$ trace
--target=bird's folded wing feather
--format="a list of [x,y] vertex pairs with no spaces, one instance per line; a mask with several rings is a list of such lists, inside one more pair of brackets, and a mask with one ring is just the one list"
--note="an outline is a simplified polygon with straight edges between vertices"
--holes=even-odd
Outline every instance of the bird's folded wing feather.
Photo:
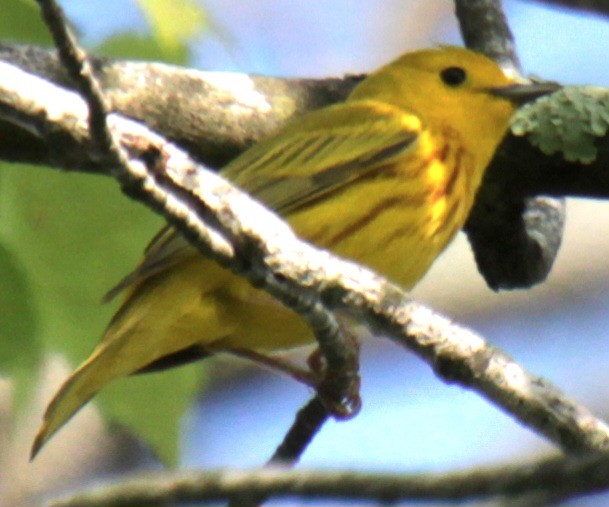
[[[362,177],[400,156],[416,142],[421,126],[416,116],[381,102],[363,101],[339,104],[310,113],[289,125],[278,134],[262,141],[226,166],[221,174],[277,212],[285,216]],[[185,239],[170,226],[166,226],[153,239],[147,248],[141,264],[108,292],[104,299],[111,299],[124,289],[169,268],[195,252]]]

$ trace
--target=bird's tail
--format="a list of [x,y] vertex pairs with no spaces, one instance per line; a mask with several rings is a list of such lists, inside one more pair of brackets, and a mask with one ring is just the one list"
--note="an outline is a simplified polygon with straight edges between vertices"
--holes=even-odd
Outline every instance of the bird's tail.
[[202,280],[193,275],[193,268],[185,264],[165,278],[157,277],[146,281],[129,294],[110,324],[103,338],[91,355],[63,384],[50,403],[45,413],[43,422],[32,447],[31,458],[35,457],[43,445],[77,412],[109,382],[134,373],[158,370],[181,364],[204,355],[205,346],[229,334],[233,328],[233,319],[222,309],[222,303],[215,294],[215,287],[226,277],[219,268],[211,267],[203,271],[210,275]]
[[45,411],[42,424],[35,438],[31,451],[30,459],[34,459],[44,444],[104,386],[112,380],[130,372],[119,370],[111,364],[113,356],[114,342],[104,342],[98,346],[94,352],[63,384],[55,395]]

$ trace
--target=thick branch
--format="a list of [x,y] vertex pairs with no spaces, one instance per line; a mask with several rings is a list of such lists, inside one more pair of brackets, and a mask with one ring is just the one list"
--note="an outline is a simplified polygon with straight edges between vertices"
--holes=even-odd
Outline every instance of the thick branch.
[[[256,141],[274,131],[290,117],[344,99],[360,78],[352,77],[341,79],[284,79],[223,72],[206,72],[157,63],[120,61],[100,58],[91,58],[96,74],[111,105],[111,109],[141,121],[183,147],[200,161],[213,167],[221,166]],[[22,69],[67,88],[74,86],[67,77],[53,50],[38,47],[0,42],[0,60],[14,64]],[[0,159],[47,165],[54,165],[51,147],[6,123],[0,123]],[[84,165],[89,161],[76,155],[73,163]]]
[[576,460],[554,459],[534,464],[442,474],[422,474],[418,475],[375,473],[361,473],[350,471],[320,471],[268,469],[245,471],[211,471],[183,473],[173,475],[165,473],[151,473],[130,479],[120,484],[103,487],[54,502],[48,507],[115,507],[127,505],[134,507],[162,503],[210,502],[241,494],[280,497],[296,496],[309,499],[349,499],[368,503],[393,504],[398,502],[445,501],[457,502],[502,496],[510,498],[535,495],[547,499],[549,494],[555,501],[607,489],[609,485],[609,458],[604,454]]
[[[177,143],[206,165],[216,167],[236,155],[252,143],[276,129],[291,116],[344,99],[360,78],[332,79],[287,79],[251,76],[236,73],[206,72],[155,63],[119,61],[92,58],[95,69],[114,111],[143,122],[155,131]],[[516,193],[526,191],[526,196],[551,194],[558,196],[609,197],[606,172],[606,155],[609,151],[609,136],[598,136],[596,144],[602,157],[585,164],[568,161],[558,155],[550,158],[521,138],[510,136],[498,152],[503,166],[495,171],[507,177],[511,174],[525,175],[526,189],[519,184],[517,177],[508,182],[517,184]],[[0,117],[0,159],[17,162],[26,162],[57,167],[94,169],[87,150],[78,150],[83,139],[76,139],[67,131],[67,148],[46,145],[47,139],[35,136],[25,128],[20,129]],[[0,42],[0,61],[11,63],[27,72],[44,78],[65,88],[71,88],[52,50],[31,46]],[[566,104],[563,113],[567,121],[572,111]],[[509,163],[510,171],[504,171]],[[603,183],[599,191],[598,182]]]
[[[608,428],[606,424],[592,415],[586,408],[573,401],[544,378],[532,375],[505,353],[490,345],[477,334],[414,302],[383,306],[391,298],[386,295],[377,294],[378,302],[377,316],[378,330],[386,335],[393,328],[390,337],[428,362],[438,376],[448,383],[454,383],[472,389],[502,409],[517,420],[560,445],[563,450],[576,453],[597,450],[609,450]],[[387,322],[387,314],[392,314],[391,323]],[[367,312],[366,316],[369,323],[372,316]],[[346,296],[345,301],[350,302],[352,296]]]
[[456,0],[455,5],[463,39],[467,47],[474,50],[485,54],[497,62],[505,69],[513,73],[518,73],[519,64],[515,49],[514,39],[501,6],[501,0]]
[[[154,63],[122,62],[101,59],[93,61],[100,79],[114,109],[144,122],[155,130],[175,141],[205,164],[219,166],[256,140],[274,130],[291,116],[344,98],[356,82],[357,78],[318,80],[288,80],[227,73],[203,72]],[[499,158],[490,167],[466,228],[475,250],[479,268],[492,288],[527,287],[545,279],[559,244],[564,215],[560,201],[544,199],[538,200],[536,196],[550,194],[558,197],[571,195],[609,197],[606,183],[609,179],[603,153],[609,153],[609,135],[596,138],[601,156],[589,165],[566,161],[560,156],[548,157],[522,139],[509,138],[499,152]],[[35,136],[26,128],[20,128],[0,118],[0,158],[66,168],[96,170],[83,141],[72,132],[56,132],[45,137]],[[0,58],[66,86],[66,78],[51,51],[30,46],[0,44]],[[508,175],[525,175],[526,186]],[[554,216],[551,222],[530,219],[539,216]],[[568,105],[563,114],[567,122],[571,113]]]
[[[270,212],[214,174],[194,164],[185,153],[135,122],[112,115],[110,125],[121,145],[133,159],[138,171],[147,171],[140,162],[153,159],[153,172],[146,176],[143,172],[131,176],[144,182],[129,189],[134,196],[162,214],[198,247],[211,254],[219,261],[264,286],[272,294],[293,305],[295,294],[319,293],[329,308],[343,308],[375,331],[405,345],[427,361],[441,377],[475,390],[507,410],[522,423],[534,429],[565,450],[579,452],[609,449],[609,428],[545,381],[528,373],[505,355],[489,346],[482,338],[413,302],[398,288],[364,268],[336,258],[297,240],[289,228]],[[0,107],[0,117],[16,122],[43,138],[58,131],[84,140],[83,146],[87,146],[87,108],[79,97],[5,64],[0,64],[0,95],[5,101]],[[234,245],[248,245],[248,263],[242,263]],[[99,162],[94,168],[97,172],[113,174],[116,168],[104,166]]]
[[[113,61],[106,59],[93,59],[96,71],[114,110],[145,123],[159,133],[178,143],[205,164],[214,167],[235,156],[253,142],[273,131],[289,117],[343,99],[360,78],[314,80],[310,79],[287,79],[250,76],[236,73],[204,72],[155,63]],[[510,136],[498,152],[502,167],[490,170],[506,177],[517,175],[508,182],[516,185],[515,193],[526,192],[526,196],[543,195],[609,198],[607,156],[609,152],[609,136],[598,136],[595,142],[599,150],[599,157],[585,164],[566,160],[559,155],[548,157],[524,139]],[[56,154],[58,146],[48,146],[43,139],[0,119],[0,159],[69,168],[83,167],[93,169],[88,153],[77,148],[83,143],[69,134],[66,142],[73,142]],[[0,59],[64,87],[70,88],[53,51],[37,47],[0,42]],[[566,121],[570,120],[571,108],[567,103],[563,112]],[[522,175],[526,184],[519,183]]]
[[[472,246],[478,267],[489,286],[495,290],[529,287],[546,279],[551,269],[561,243],[565,218],[565,204],[563,200],[538,197],[544,192],[536,192],[528,197],[503,181],[502,176],[495,162],[487,171],[482,189],[477,196],[470,218],[464,229]],[[514,38],[508,25],[500,0],[456,0],[455,5],[463,39],[468,47],[483,53],[497,61],[506,71],[516,75],[520,73]]]

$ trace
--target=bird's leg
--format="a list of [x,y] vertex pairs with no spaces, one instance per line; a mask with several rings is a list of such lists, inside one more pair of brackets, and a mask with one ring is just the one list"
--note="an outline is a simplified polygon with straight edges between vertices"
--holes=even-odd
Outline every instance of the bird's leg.
[[348,351],[346,359],[339,367],[330,367],[328,362],[319,348],[313,351],[307,361],[309,368],[317,379],[317,391],[320,398],[328,410],[335,418],[345,420],[356,416],[361,408],[359,364],[359,342],[356,336],[348,330],[349,326],[340,326]]
[[282,373],[295,380],[312,388],[316,389],[319,383],[319,379],[314,371],[303,367],[290,360],[286,356],[279,354],[267,354],[249,349],[207,347],[211,352],[216,353],[220,352],[229,354],[249,360],[257,364],[273,371]]
[[249,349],[217,347],[207,345],[206,350],[210,353],[225,353],[244,358],[273,371],[282,373],[299,382],[315,389],[329,412],[337,419],[349,419],[357,415],[361,407],[359,365],[359,342],[356,336],[347,330],[349,326],[340,326],[347,348],[346,359],[337,367],[330,367],[321,350],[317,348],[310,354],[307,360],[307,367],[302,367],[284,355],[276,354],[267,354]]

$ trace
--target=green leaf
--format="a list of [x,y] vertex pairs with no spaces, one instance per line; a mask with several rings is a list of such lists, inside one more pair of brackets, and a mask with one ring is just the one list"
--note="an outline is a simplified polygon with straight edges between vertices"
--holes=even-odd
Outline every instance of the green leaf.
[[186,43],[202,33],[208,26],[208,21],[205,11],[195,0],[135,0],[146,18],[152,30],[153,37],[157,40],[159,45],[167,56],[174,56],[179,53]]
[[[84,360],[96,344],[113,312],[113,307],[100,305],[100,296],[134,266],[149,238],[163,223],[153,212],[121,195],[116,183],[109,178],[17,165],[2,165],[0,169],[0,233],[12,250],[35,291],[35,308],[23,310],[38,314],[37,339],[47,350],[63,353],[74,365]],[[195,366],[157,375],[145,375],[120,381],[103,395],[101,408],[107,416],[127,425],[146,441],[153,443],[158,454],[169,461],[175,461],[179,423],[183,412],[196,392],[201,376],[201,369]]]
[[52,41],[48,31],[42,20],[38,6],[33,0],[0,0],[0,33],[3,39],[10,39],[14,41],[19,41],[43,44],[48,44]]
[[[106,40],[96,47],[94,54],[101,56],[116,57],[141,60],[156,61],[163,59],[168,60],[167,52],[160,45],[158,39],[148,36],[141,36],[130,33],[114,35]],[[182,44],[176,47],[169,59],[174,63],[178,63],[185,64],[189,58],[188,49],[186,45]]]
[[[105,178],[74,174],[64,174],[46,169],[18,166],[0,165],[0,344],[0,374],[10,374],[16,379],[18,392],[36,375],[38,362],[45,351],[61,352],[75,365],[88,356],[101,335],[113,312],[113,307],[99,305],[100,296],[135,265],[150,237],[160,226],[161,220],[150,211],[121,195],[116,184]],[[108,418],[128,427],[150,444],[164,461],[175,462],[181,416],[199,390],[203,371],[197,364],[162,373],[145,375],[119,381],[100,394],[99,400],[102,411]],[[152,36],[140,37],[131,33],[115,35],[103,43],[96,52],[111,56],[187,62],[189,41],[206,29],[207,19],[202,8],[191,0],[137,0],[152,29]],[[47,44],[51,40],[34,0],[0,0],[0,33],[6,38]]]
[[42,355],[42,348],[37,336],[38,320],[31,286],[27,278],[25,271],[18,258],[11,252],[7,246],[0,243],[0,376],[9,376],[16,380],[17,390],[13,398],[19,402],[25,400],[34,379],[37,366]]

